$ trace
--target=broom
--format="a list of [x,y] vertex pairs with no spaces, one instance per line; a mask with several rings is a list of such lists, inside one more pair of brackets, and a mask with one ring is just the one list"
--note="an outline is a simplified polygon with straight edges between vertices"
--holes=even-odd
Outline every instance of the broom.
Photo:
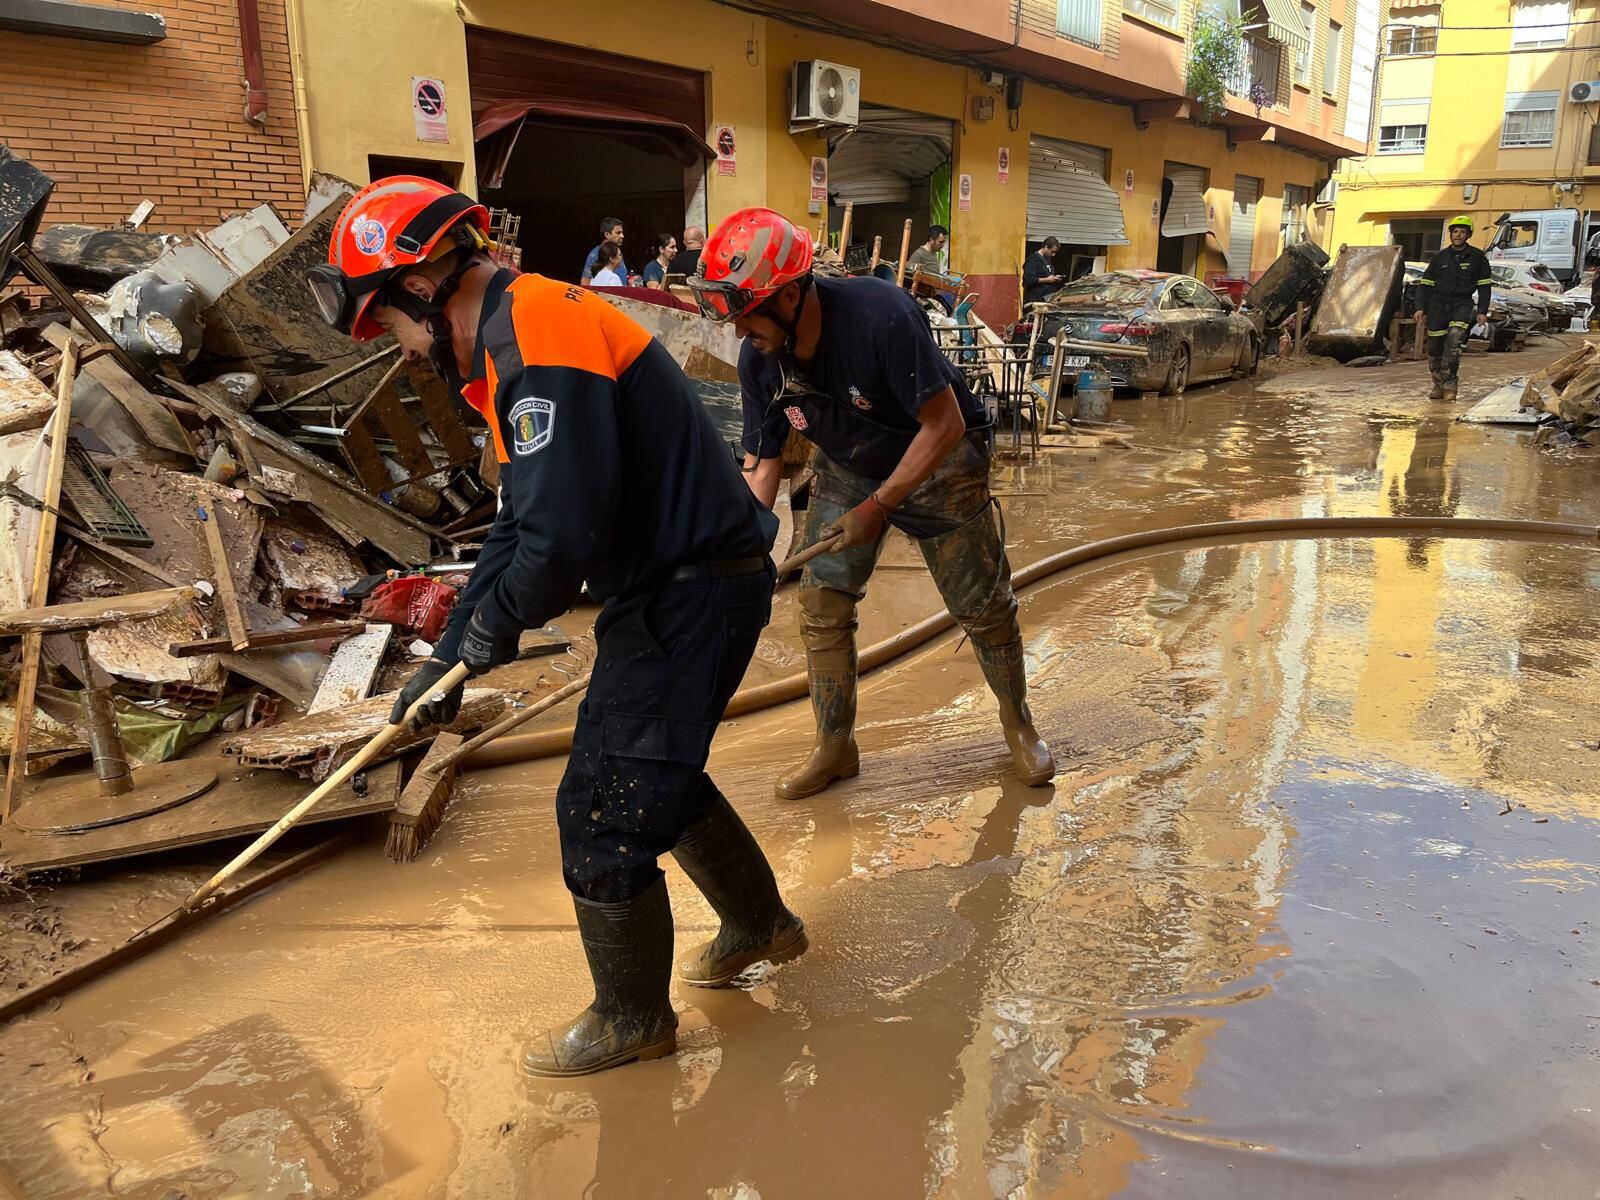
[[[509,714],[464,742],[459,735],[441,732],[403,790],[395,810],[391,813],[385,850],[388,857],[397,864],[415,861],[441,824],[452,796],[456,772],[460,763],[483,746],[588,688],[590,672],[586,670],[582,676],[526,708]],[[817,543],[777,565],[776,578],[780,580],[811,559],[835,548],[840,538],[836,536]]]

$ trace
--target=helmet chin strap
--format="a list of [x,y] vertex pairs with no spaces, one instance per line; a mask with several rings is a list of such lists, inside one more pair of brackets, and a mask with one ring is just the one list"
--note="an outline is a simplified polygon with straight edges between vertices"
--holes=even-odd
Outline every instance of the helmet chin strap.
[[811,292],[812,276],[808,273],[796,282],[800,289],[800,294],[791,319],[782,318],[775,310],[769,310],[765,315],[786,334],[785,347],[792,352],[795,346],[795,337],[798,323]]
[[397,287],[388,298],[389,302],[414,320],[426,326],[434,341],[429,354],[430,363],[439,374],[454,386],[461,382],[451,339],[451,327],[444,318],[447,305],[460,289],[464,275],[474,267],[472,246],[463,246],[455,252],[456,262],[450,274],[438,284],[431,298],[425,299]]

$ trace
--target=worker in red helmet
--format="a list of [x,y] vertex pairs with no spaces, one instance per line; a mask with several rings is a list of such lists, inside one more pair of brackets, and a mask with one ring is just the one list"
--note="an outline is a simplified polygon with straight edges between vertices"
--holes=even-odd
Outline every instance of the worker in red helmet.
[[812,560],[803,576],[799,602],[817,736],[807,759],[776,784],[780,798],[808,797],[860,772],[860,756],[854,736],[857,686],[856,614],[890,525],[915,538],[947,606],[969,633],[982,670],[999,703],[1000,720],[1016,773],[1027,785],[1040,786],[1054,777],[1054,760],[1035,728],[1026,697],[1024,651],[1008,564],[989,486],[988,415],[934,342],[926,315],[910,295],[886,280],[813,276],[811,240],[807,231],[767,208],[735,212],[714,231],[689,282],[705,317],[732,322],[743,341],[738,369],[743,393],[745,480],[762,504],[771,507],[777,493],[783,443],[792,428],[817,444],[816,481],[806,515],[806,541],[813,544],[842,532],[842,549]]
[[392,720],[422,698],[422,724],[448,724],[460,709],[461,691],[435,692],[439,679],[459,660],[476,676],[515,657],[520,633],[568,611],[584,586],[604,604],[594,626],[598,650],[555,805],[564,872],[595,987],[595,1001],[572,1021],[538,1037],[521,1058],[526,1074],[576,1076],[674,1051],[677,1020],[669,997],[674,927],[658,857],[671,851],[723,921],[718,935],[685,958],[678,975],[691,986],[724,987],[756,963],[794,958],[808,946],[804,926],[781,900],[771,868],[748,830],[705,771],[710,741],[770,615],[776,520],[754,501],[701,402],[667,351],[632,320],[588,289],[499,267],[487,254],[485,211],[466,197],[425,179],[398,177],[377,181],[352,198],[334,227],[327,265],[312,269],[311,285],[326,318],[358,341],[391,332],[409,357],[429,356],[487,422],[500,467],[500,508],[434,654],[398,695]]

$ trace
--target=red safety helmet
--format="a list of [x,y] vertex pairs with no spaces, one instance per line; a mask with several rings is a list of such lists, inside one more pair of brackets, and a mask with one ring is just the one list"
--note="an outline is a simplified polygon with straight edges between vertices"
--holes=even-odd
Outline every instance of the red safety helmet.
[[703,316],[723,323],[744,316],[786,285],[806,277],[813,267],[813,243],[810,233],[773,210],[753,206],[734,213],[716,228],[702,249],[697,270],[687,281]]
[[454,249],[486,247],[489,216],[485,206],[439,182],[404,174],[376,180],[351,197],[335,223],[329,240],[328,263],[308,270],[307,279],[324,319],[357,341],[370,341],[384,332],[370,317],[370,308],[384,285],[400,271]]

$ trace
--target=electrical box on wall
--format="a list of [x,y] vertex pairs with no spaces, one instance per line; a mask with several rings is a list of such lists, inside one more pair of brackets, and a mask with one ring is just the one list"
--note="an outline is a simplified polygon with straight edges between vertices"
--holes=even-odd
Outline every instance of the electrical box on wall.
[[971,111],[972,119],[976,121],[987,121],[993,119],[995,111],[995,96],[973,96],[971,104]]

